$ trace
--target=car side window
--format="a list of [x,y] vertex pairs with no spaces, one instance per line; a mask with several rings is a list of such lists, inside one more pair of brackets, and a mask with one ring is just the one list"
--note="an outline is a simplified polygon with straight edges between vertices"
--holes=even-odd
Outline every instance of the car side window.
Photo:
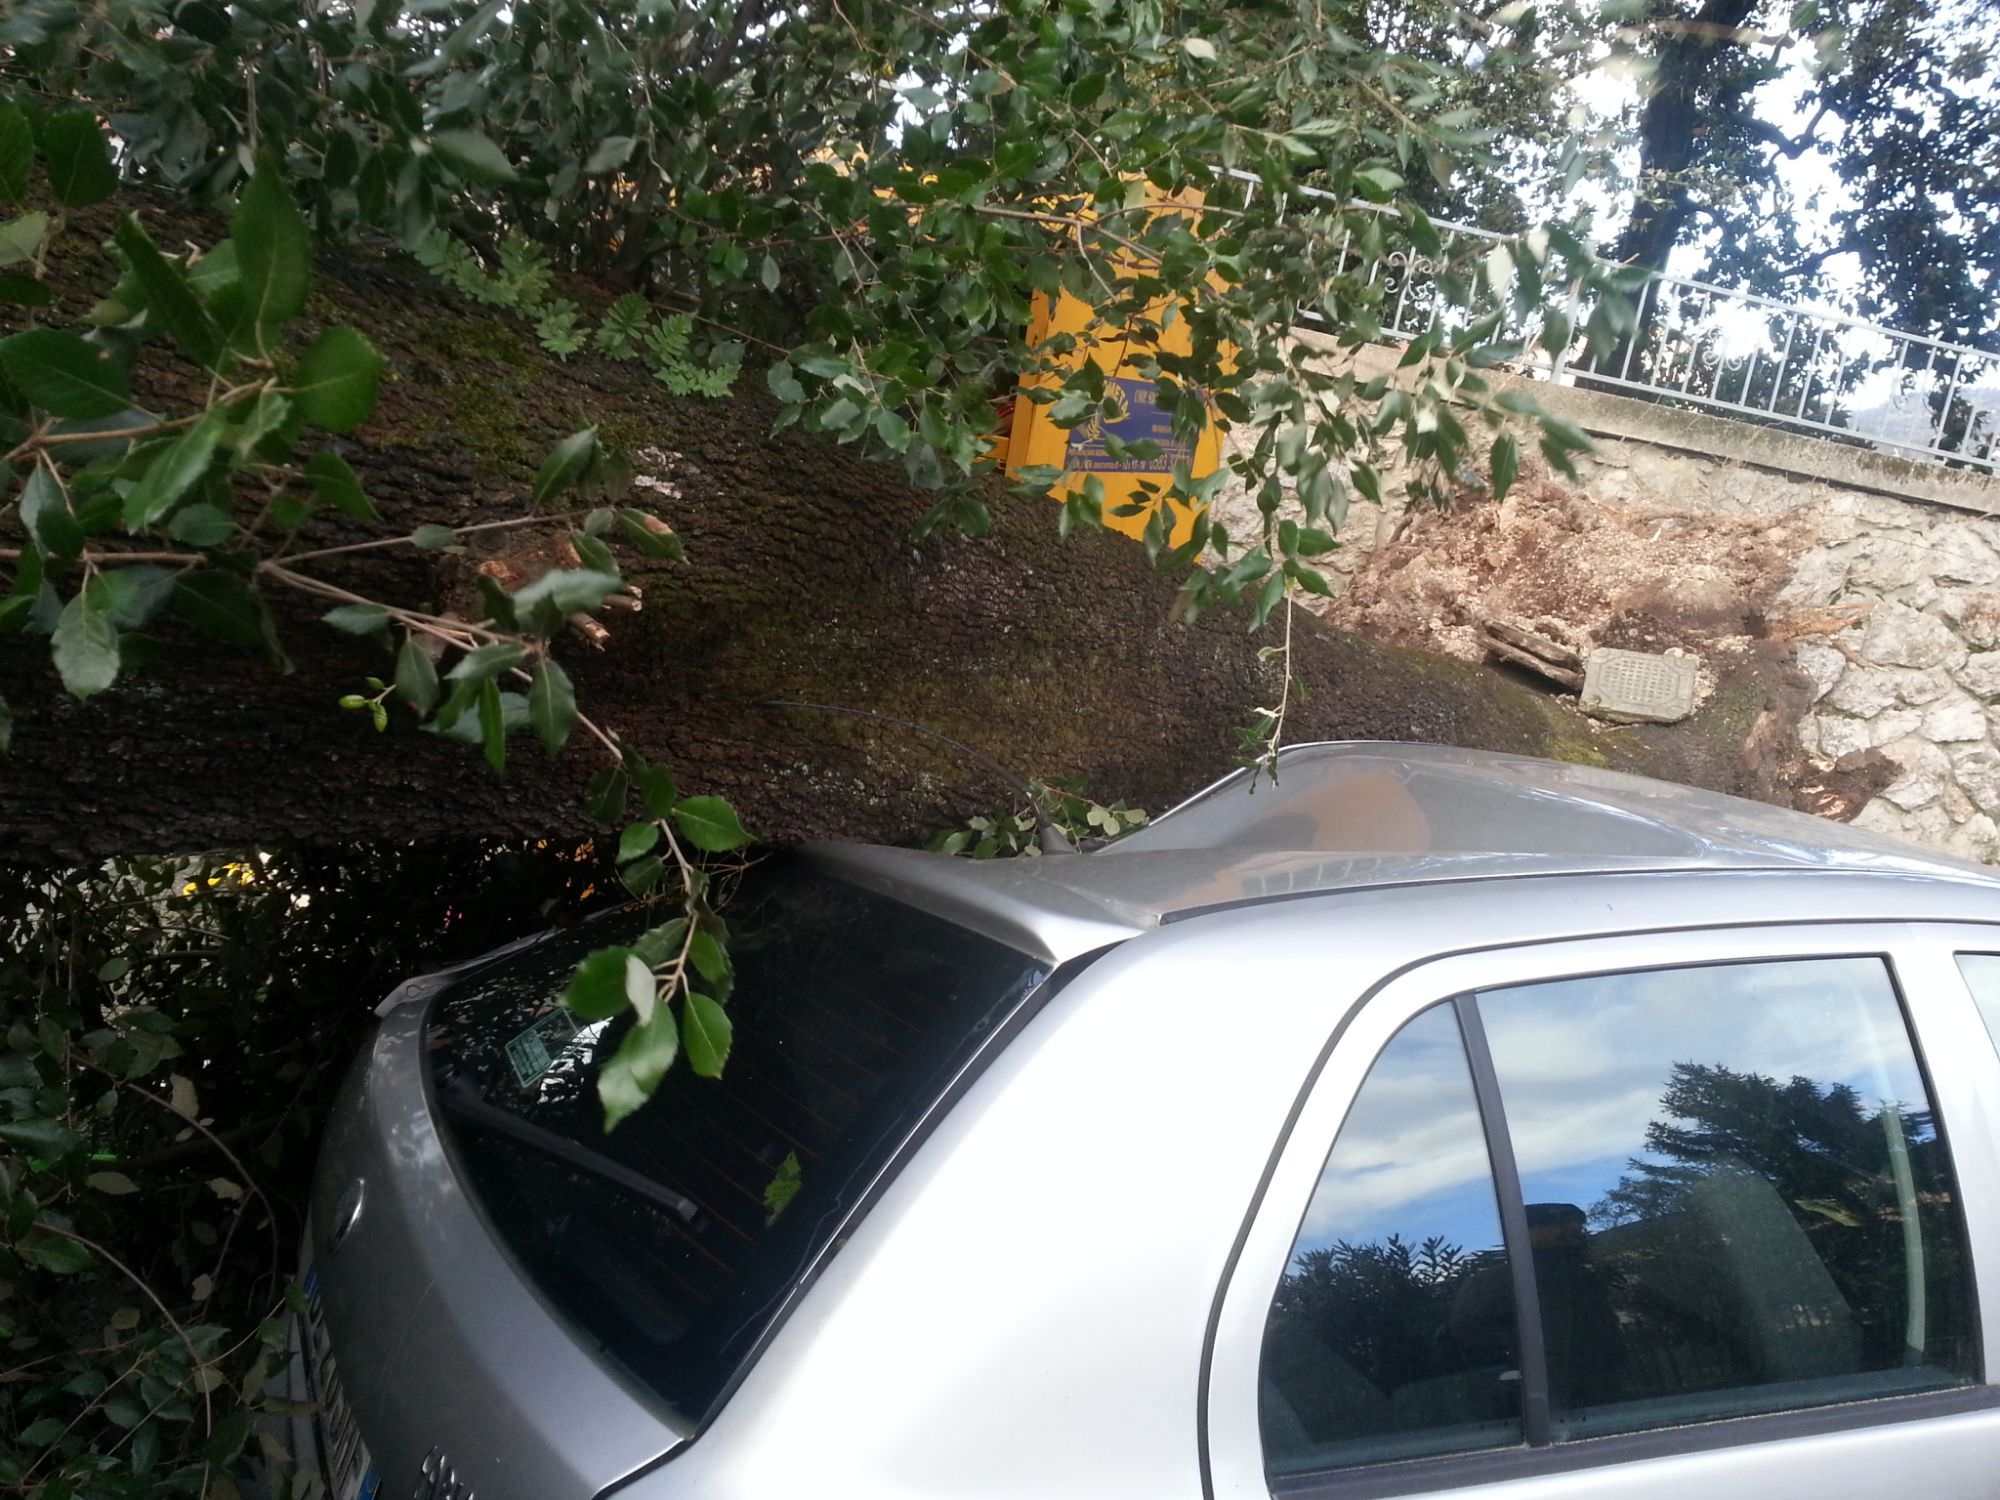
[[1491,1169],[1463,1041],[1451,1005],[1428,1010],[1404,1026],[1374,1063],[1324,1166],[1267,1320],[1258,1406],[1267,1466],[1273,1475],[1507,1445],[1522,1439],[1515,1312]]
[[1476,999],[1521,1183],[1543,1334],[1552,1438],[1577,1438],[1968,1384],[1976,1372],[1968,1262],[1953,1178],[1894,987],[1883,960],[1860,957],[1737,963],[1596,976],[1483,992]]
[[1270,1477],[1516,1445],[1544,1444],[1970,1385],[1979,1377],[1970,1259],[1953,1173],[1889,967],[1876,956],[1738,962],[1605,974],[1484,990],[1419,1013],[1375,1060],[1327,1157],[1268,1316],[1260,1365],[1259,1416]]
[[1974,998],[1985,1026],[1996,1047],[2000,1049],[2000,954],[1962,953],[1956,956],[1961,973]]

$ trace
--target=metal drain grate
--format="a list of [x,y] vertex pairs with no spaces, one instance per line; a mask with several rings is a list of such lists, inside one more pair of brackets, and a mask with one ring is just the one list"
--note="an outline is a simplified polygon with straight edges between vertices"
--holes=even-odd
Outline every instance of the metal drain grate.
[[1616,722],[1676,722],[1692,713],[1696,689],[1696,661],[1692,656],[1663,655],[1599,647],[1586,660],[1581,702],[1586,712]]

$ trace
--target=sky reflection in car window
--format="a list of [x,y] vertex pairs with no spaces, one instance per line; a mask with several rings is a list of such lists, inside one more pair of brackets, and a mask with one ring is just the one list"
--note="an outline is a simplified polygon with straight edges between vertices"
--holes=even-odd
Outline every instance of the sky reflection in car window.
[[1925,1093],[1884,965],[1878,957],[1731,964],[1597,976],[1482,993],[1480,1004],[1527,1200],[1574,1203],[1588,1209],[1621,1179],[1632,1159],[1658,1159],[1646,1143],[1677,1065],[1717,1066],[1778,1081],[1808,1078],[1820,1089],[1846,1084],[1871,1108],[1886,1101],[1926,1114]]
[[1449,1006],[1438,1006],[1409,1023],[1374,1064],[1366,1085],[1340,1129],[1338,1149],[1326,1166],[1294,1251],[1298,1255],[1341,1239],[1362,1244],[1388,1237],[1439,1234],[1458,1244],[1477,1246],[1498,1243],[1493,1186],[1457,1023]]

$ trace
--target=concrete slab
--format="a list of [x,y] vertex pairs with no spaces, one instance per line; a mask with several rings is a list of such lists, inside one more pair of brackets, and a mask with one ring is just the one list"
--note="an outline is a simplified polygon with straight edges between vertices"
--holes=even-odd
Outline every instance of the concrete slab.
[[1617,723],[1673,723],[1691,715],[1695,701],[1697,665],[1695,658],[1598,647],[1586,659],[1581,705],[1585,713]]

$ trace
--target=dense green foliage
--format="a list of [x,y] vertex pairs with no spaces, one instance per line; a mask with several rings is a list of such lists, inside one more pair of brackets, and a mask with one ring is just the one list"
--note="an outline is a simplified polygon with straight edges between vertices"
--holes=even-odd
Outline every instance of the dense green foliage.
[[333,853],[296,850],[122,862],[90,871],[0,870],[0,1152],[6,1232],[0,1243],[0,1493],[60,1496],[228,1495],[266,1456],[251,1419],[286,1410],[264,1381],[282,1370],[282,1323],[317,1122],[364,1030],[370,1004],[417,967],[463,959],[580,906],[608,872],[577,850],[461,847]]

